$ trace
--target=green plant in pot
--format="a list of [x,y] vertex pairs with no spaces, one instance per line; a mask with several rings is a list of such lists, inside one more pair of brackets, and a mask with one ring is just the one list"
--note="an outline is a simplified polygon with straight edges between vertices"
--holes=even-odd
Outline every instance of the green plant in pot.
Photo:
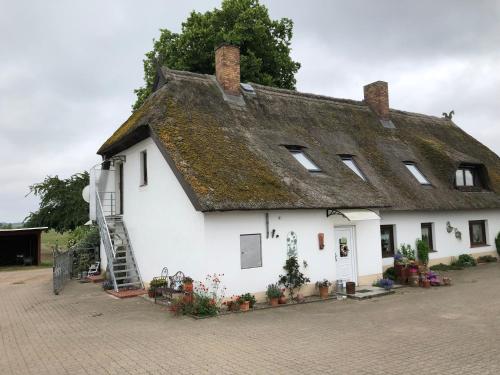
[[268,299],[271,306],[277,306],[279,303],[279,299],[281,295],[281,290],[277,284],[269,284],[266,291],[266,295]]
[[305,283],[310,282],[310,279],[303,274],[300,270],[300,266],[298,261],[297,256],[290,256],[286,261],[283,269],[287,272],[283,275],[279,275],[279,283],[283,285],[288,291],[291,299],[293,300],[295,291],[299,292],[300,289]]
[[256,302],[256,300],[255,296],[249,293],[245,293],[245,294],[240,295],[237,300],[240,306],[240,310],[243,311],[248,311],[249,308],[253,308]]
[[427,265],[429,260],[429,246],[426,241],[417,238],[416,243],[418,260],[424,265]]

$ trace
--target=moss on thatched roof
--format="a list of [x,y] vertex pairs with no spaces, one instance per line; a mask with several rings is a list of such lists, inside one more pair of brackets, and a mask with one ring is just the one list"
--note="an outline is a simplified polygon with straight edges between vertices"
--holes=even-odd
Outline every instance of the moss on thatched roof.
[[[126,121],[100,149],[99,153],[109,157],[130,145],[130,138],[146,125],[183,185],[188,186],[191,199],[197,208],[203,211],[244,209],[386,207],[403,210],[463,209],[500,207],[500,160],[497,155],[471,137],[450,121],[435,117],[393,110],[390,115],[396,129],[384,128],[371,110],[363,102],[331,98],[254,85],[255,95],[244,93],[244,106],[225,100],[212,76],[165,70],[166,83],[150,96],[143,106]],[[489,189],[479,192],[463,192],[453,188],[454,171],[462,163],[484,164],[488,173]],[[298,164],[283,145],[302,145],[307,154],[321,169],[322,173],[310,173]],[[433,185],[429,187],[420,185],[407,170],[402,161],[414,161]],[[367,183],[363,181],[344,165],[340,157],[343,153],[352,155],[367,178]]]

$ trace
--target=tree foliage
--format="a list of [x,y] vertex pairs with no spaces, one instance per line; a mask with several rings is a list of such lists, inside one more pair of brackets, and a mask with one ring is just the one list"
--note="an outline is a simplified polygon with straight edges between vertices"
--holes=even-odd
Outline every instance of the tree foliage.
[[25,220],[25,226],[35,227],[36,226],[46,226],[61,233],[73,229],[85,223],[88,219],[89,205],[82,199],[82,191],[85,186],[89,184],[89,176],[88,172],[74,174],[67,179],[61,179],[57,176],[47,176],[43,182],[37,183],[30,186],[30,193],[34,194],[40,198],[40,208],[35,212],[31,212]]
[[239,46],[241,54],[241,77],[243,82],[251,82],[288,89],[294,89],[296,81],[294,77],[301,65],[290,58],[290,48],[293,26],[293,21],[287,18],[272,20],[269,16],[268,9],[257,0],[224,0],[220,9],[215,9],[206,13],[192,12],[183,24],[181,33],[174,33],[166,29],[161,29],[159,40],[154,40],[153,50],[147,53],[144,61],[144,77],[145,85],[134,91],[138,97],[132,109],[137,110],[151,93],[156,73],[156,61],[161,65],[165,65],[172,69],[189,71],[207,74],[214,74],[215,68],[215,54],[214,49],[222,43],[231,43]]

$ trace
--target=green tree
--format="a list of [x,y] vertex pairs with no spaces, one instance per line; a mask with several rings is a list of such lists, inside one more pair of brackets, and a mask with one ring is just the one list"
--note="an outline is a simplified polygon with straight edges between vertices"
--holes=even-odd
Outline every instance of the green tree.
[[144,77],[145,85],[134,91],[138,97],[132,109],[137,110],[151,93],[156,73],[156,61],[161,65],[165,65],[172,69],[189,71],[207,74],[213,74],[215,70],[215,47],[223,43],[231,43],[239,46],[241,55],[241,77],[243,82],[251,82],[288,89],[295,89],[295,74],[301,65],[290,58],[290,44],[292,36],[293,24],[292,20],[285,18],[278,20],[270,20],[268,9],[257,0],[224,0],[220,8],[205,13],[193,12],[183,24],[181,33],[174,33],[166,29],[161,29],[159,40],[153,40],[153,50],[147,53],[144,61]]
[[31,212],[25,220],[25,226],[35,227],[36,226],[46,226],[61,233],[72,230],[88,221],[88,215],[89,207],[82,197],[82,191],[85,186],[89,184],[89,176],[88,172],[74,174],[67,179],[61,179],[57,176],[53,177],[47,176],[43,182],[37,183],[30,186],[30,192],[40,197],[40,208],[35,212]]

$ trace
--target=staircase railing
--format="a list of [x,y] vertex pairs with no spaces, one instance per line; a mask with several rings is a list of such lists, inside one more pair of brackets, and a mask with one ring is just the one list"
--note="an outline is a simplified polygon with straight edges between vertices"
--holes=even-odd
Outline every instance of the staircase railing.
[[129,254],[132,259],[135,269],[141,285],[141,288],[144,288],[144,284],[142,278],[140,274],[139,268],[137,263],[129,236],[127,228],[124,222],[123,223],[123,229],[125,234],[126,240],[128,246]]
[[100,234],[101,239],[103,243],[105,250],[109,272],[113,285],[115,291],[118,291],[118,288],[114,273],[113,265],[116,254],[114,248],[106,219],[99,194],[97,191],[96,196],[96,216]]

